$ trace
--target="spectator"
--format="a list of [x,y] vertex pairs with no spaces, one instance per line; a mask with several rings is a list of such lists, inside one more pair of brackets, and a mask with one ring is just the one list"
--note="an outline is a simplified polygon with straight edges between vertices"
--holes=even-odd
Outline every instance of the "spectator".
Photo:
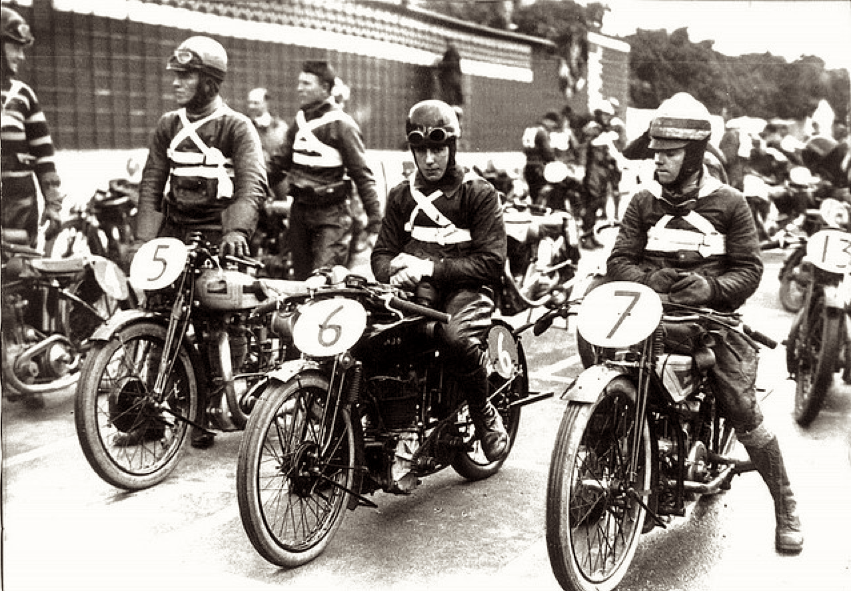
[[259,134],[263,151],[264,160],[267,170],[270,163],[271,155],[278,151],[282,145],[287,129],[287,124],[279,117],[271,113],[268,106],[269,95],[267,89],[262,87],[252,89],[248,95],[248,114]]
[[546,183],[543,174],[546,164],[555,160],[556,156],[551,144],[551,134],[561,128],[560,115],[552,111],[545,114],[539,123],[525,129],[522,138],[522,145],[526,160],[524,175],[529,191],[530,197],[533,203],[539,203],[541,190]]

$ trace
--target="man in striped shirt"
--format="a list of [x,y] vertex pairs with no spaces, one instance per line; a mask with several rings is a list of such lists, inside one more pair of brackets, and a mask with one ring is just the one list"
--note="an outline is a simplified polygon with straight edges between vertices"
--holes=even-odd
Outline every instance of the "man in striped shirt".
[[0,135],[2,158],[0,169],[0,199],[2,206],[2,228],[27,230],[31,245],[36,245],[39,223],[38,193],[33,175],[37,178],[44,200],[41,225],[47,224],[46,238],[51,238],[59,229],[63,195],[60,190],[61,181],[56,170],[54,155],[55,151],[46,120],[35,93],[31,87],[17,79],[19,67],[25,58],[23,50],[33,44],[34,38],[26,22],[18,13],[4,6],[0,23],[0,36],[2,40],[2,120]]

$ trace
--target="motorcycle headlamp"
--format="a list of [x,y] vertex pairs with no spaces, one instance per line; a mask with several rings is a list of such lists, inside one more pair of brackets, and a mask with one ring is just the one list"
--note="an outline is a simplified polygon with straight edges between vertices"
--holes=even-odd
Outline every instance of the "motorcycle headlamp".
[[819,213],[826,224],[836,228],[845,229],[851,220],[847,206],[839,201],[831,198],[825,198],[822,202],[819,208]]
[[454,138],[454,135],[439,127],[434,128],[428,128],[424,130],[414,130],[408,133],[407,138],[408,144],[412,147],[421,147],[425,145],[445,145],[449,140]]

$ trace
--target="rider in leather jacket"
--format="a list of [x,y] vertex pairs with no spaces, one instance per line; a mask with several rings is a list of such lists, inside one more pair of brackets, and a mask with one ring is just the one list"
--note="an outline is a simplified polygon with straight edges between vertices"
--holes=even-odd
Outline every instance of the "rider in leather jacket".
[[[656,181],[631,199],[623,218],[618,237],[607,262],[607,279],[643,282],[673,303],[714,308],[720,311],[735,311],[757,290],[763,270],[755,227],[746,202],[741,193],[710,176],[702,162],[711,131],[710,116],[705,107],[688,94],[680,93],[663,102],[651,124],[649,149],[655,152]],[[767,485],[774,500],[776,521],[775,544],[778,551],[797,552],[802,549],[803,539],[795,501],[777,438],[764,424],[755,389],[758,361],[756,347],[738,331],[725,329],[713,348],[717,364],[709,371],[717,402]]]
[[454,109],[442,101],[427,100],[412,106],[406,124],[407,137],[417,168],[417,172],[389,192],[385,216],[371,256],[372,270],[377,280],[410,289],[429,284],[437,294],[433,304],[451,315],[451,320],[439,330],[440,345],[450,370],[456,375],[466,395],[471,418],[484,453],[491,462],[503,458],[508,451],[508,436],[498,412],[488,400],[488,376],[485,368],[481,343],[494,311],[493,290],[500,282],[506,255],[507,241],[498,192],[492,185],[474,173],[465,171],[455,161],[460,125]]

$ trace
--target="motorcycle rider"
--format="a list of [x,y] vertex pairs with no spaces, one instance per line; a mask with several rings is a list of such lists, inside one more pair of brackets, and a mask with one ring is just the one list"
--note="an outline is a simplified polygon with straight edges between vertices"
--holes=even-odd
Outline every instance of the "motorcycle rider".
[[527,184],[532,202],[538,204],[541,198],[540,193],[546,183],[544,176],[544,169],[546,164],[556,159],[556,154],[551,144],[551,134],[559,130],[561,126],[559,114],[553,111],[546,113],[538,124],[525,129],[521,140],[526,161],[523,172],[524,178]]
[[278,197],[292,196],[293,201],[290,213],[289,242],[292,253],[295,279],[304,280],[317,268],[348,264],[352,236],[351,185],[354,181],[368,218],[366,231],[373,234],[381,223],[381,208],[373,174],[366,161],[365,150],[359,126],[337,103],[331,92],[337,78],[328,62],[310,60],[303,63],[298,79],[298,92],[301,108],[289,129],[281,152],[273,156],[269,172],[270,183]]
[[601,210],[605,218],[608,195],[611,190],[613,202],[615,219],[619,215],[621,168],[619,163],[624,145],[624,126],[621,120],[615,116],[615,108],[610,100],[603,100],[593,111],[593,121],[597,126],[590,126],[588,130],[593,130],[586,147],[586,160],[584,184],[585,192],[584,214],[582,219],[583,225],[583,244],[588,248],[594,249],[602,246],[596,238],[594,231],[598,210]]
[[439,329],[440,346],[450,370],[456,375],[466,394],[471,418],[486,457],[495,462],[506,455],[509,441],[499,413],[488,400],[488,380],[481,343],[494,311],[493,290],[500,282],[505,262],[507,241],[498,191],[474,172],[466,172],[456,161],[457,144],[461,129],[456,113],[446,102],[426,99],[410,108],[406,123],[407,142],[414,157],[416,172],[389,192],[384,220],[371,256],[372,269],[376,280],[412,290],[424,284],[436,291],[433,305],[451,314],[451,321]]
[[[50,240],[58,231],[61,224],[60,214],[64,197],[60,190],[61,180],[57,172],[54,158],[55,150],[44,114],[34,91],[30,86],[18,79],[18,71],[25,58],[24,50],[33,44],[34,38],[27,23],[16,11],[3,6],[0,18],[0,37],[2,41],[2,56],[0,63],[2,70],[2,126],[0,130],[2,161],[0,168],[0,197],[2,201],[2,228],[26,230],[32,247],[36,246],[39,226],[47,224],[45,238]],[[44,201],[43,212],[39,223],[38,208],[38,193],[33,176],[37,179]]]
[[[184,240],[193,232],[201,231],[208,240],[220,243],[220,253],[243,257],[250,255],[248,241],[255,229],[267,188],[260,139],[250,119],[227,106],[218,92],[227,72],[227,53],[219,42],[207,36],[193,36],[182,42],[168,59],[167,69],[173,73],[175,98],[179,108],[162,115],[151,138],[148,157],[142,173],[136,227],[137,245],[162,235]],[[143,439],[160,439],[155,429],[128,432],[124,445],[133,445]],[[193,447],[206,448],[213,444],[213,435],[195,429],[192,439]],[[202,395],[202,407],[207,407]]]
[[[755,227],[748,207],[741,193],[710,176],[702,161],[711,132],[710,115],[703,105],[687,93],[678,93],[661,104],[650,126],[650,148],[655,154],[655,182],[634,195],[625,212],[618,236],[607,262],[607,279],[642,282],[673,303],[714,308],[720,311],[735,311],[757,290],[763,270]],[[755,386],[758,362],[756,346],[736,330],[723,330],[713,348],[717,363],[710,373],[717,402],[766,484],[774,500],[776,521],[775,544],[778,551],[797,552],[802,549],[803,539],[795,501],[777,438],[765,425],[756,397]]]

